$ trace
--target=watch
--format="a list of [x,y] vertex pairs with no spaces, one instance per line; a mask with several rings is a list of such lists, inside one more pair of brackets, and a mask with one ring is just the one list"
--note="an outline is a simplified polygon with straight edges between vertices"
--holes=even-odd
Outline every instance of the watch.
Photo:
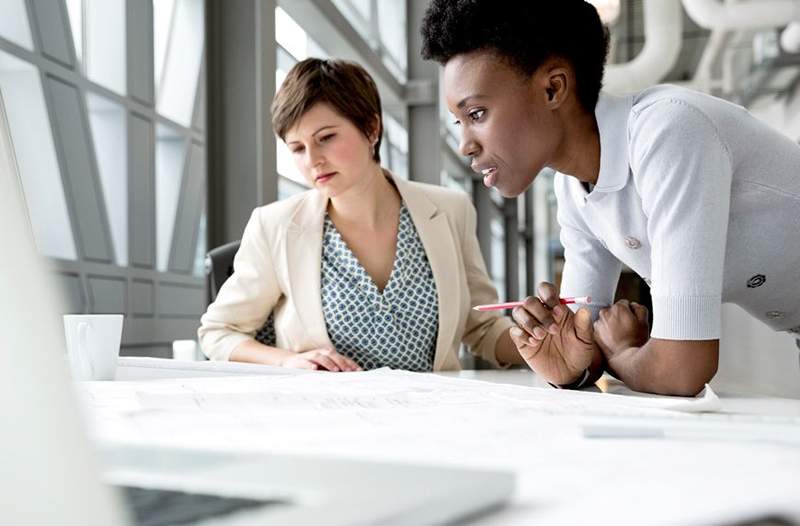
[[552,387],[559,389],[578,389],[584,386],[587,382],[590,376],[590,372],[589,368],[586,368],[580,377],[576,380],[568,384],[556,384],[548,382]]

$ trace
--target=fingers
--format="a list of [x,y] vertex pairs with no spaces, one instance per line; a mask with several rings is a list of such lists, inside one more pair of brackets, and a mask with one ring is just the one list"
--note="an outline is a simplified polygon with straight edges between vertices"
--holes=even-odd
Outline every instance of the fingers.
[[591,345],[594,340],[594,327],[592,320],[591,311],[587,308],[584,307],[579,309],[575,315],[574,322],[575,331],[577,338],[586,344],[590,344]]
[[649,319],[648,317],[649,313],[648,309],[644,306],[640,304],[636,303],[631,303],[631,308],[637,319],[642,323],[649,323]]
[[509,330],[509,334],[518,351],[524,360],[528,362],[533,359],[542,347],[542,339],[531,337],[523,330],[517,327],[513,327]]
[[[559,329],[555,321],[551,308],[542,303],[541,299],[534,297],[527,297],[524,301],[524,305],[520,309],[518,316],[524,320],[529,320],[524,315],[526,314],[532,318],[532,327],[539,325],[547,331],[553,334],[558,333]],[[527,331],[532,334],[532,331]]]
[[560,304],[558,291],[553,283],[542,282],[538,285],[537,290],[538,296],[542,303],[551,308],[553,308]]
[[341,370],[334,360],[330,358],[330,357],[320,353],[316,353],[308,358],[309,361],[318,365],[322,369],[334,372],[340,372]]
[[348,372],[360,370],[362,369],[351,359],[338,353],[332,349],[325,349],[319,352],[334,362],[340,371],[344,371]]

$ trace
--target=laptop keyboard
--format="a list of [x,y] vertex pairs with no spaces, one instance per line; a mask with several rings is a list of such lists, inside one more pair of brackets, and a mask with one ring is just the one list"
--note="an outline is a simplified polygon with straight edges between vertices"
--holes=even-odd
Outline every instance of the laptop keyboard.
[[204,519],[219,518],[240,511],[257,508],[272,504],[283,503],[279,501],[266,501],[192,493],[170,490],[124,486],[118,486],[132,513],[136,526],[159,526],[191,524]]

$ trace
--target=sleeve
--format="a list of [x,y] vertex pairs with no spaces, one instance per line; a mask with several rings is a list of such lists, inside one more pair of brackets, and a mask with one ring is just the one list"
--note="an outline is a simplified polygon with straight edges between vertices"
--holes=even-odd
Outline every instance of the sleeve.
[[631,165],[642,202],[643,210],[648,219],[648,235],[651,245],[653,313],[654,319],[651,337],[678,340],[707,340],[719,338],[721,329],[721,309],[724,265],[731,193],[732,165],[729,153],[712,121],[698,109],[679,100],[667,100],[650,105],[632,118],[630,133]]
[[[560,289],[560,295],[565,297],[582,296],[591,296],[593,303],[587,307],[592,311],[593,319],[597,319],[601,309],[612,304],[623,265],[590,230],[581,216],[567,187],[566,175],[556,174],[555,191],[558,204],[557,218],[560,228],[560,240],[564,248],[565,260]],[[581,305],[571,306],[576,311]]]
[[254,338],[256,331],[262,327],[280,298],[281,294],[267,238],[262,226],[257,208],[253,213],[245,228],[240,248],[234,259],[234,273],[225,281],[218,294],[216,299],[202,316],[198,336],[202,350],[212,360],[229,360],[232,351],[243,342]]
[[[473,204],[465,194],[463,205],[465,213],[464,229],[462,233],[462,249],[471,305],[497,303],[498,299],[497,292],[487,272],[484,260],[480,248],[476,232],[477,224],[477,215]],[[462,341],[469,346],[472,353],[480,356],[494,365],[498,366],[495,350],[497,341],[501,334],[511,328],[514,324],[511,318],[501,315],[498,311],[486,312],[480,312],[470,309],[466,322],[465,330]]]

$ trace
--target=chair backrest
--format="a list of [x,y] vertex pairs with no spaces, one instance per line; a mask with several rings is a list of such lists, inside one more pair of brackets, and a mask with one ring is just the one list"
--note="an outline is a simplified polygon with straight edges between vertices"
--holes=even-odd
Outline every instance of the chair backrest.
[[233,274],[233,264],[234,258],[240,246],[240,241],[235,241],[210,250],[207,254],[205,260],[205,269],[208,286],[208,303],[213,302],[225,281]]

